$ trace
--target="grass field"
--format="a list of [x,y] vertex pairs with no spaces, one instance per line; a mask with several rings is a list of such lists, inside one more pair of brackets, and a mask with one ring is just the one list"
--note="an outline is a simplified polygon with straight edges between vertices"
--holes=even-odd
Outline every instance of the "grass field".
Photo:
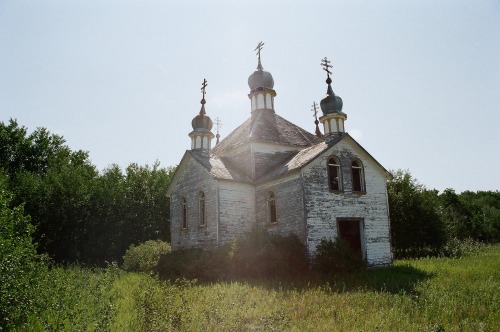
[[479,254],[457,259],[435,258],[396,261],[393,267],[368,271],[361,274],[327,279],[315,277],[284,281],[276,280],[205,284],[189,281],[161,281],[147,275],[123,272],[114,266],[104,270],[89,270],[76,267],[52,270],[47,282],[40,295],[48,299],[45,309],[30,315],[26,330],[113,331],[360,331],[500,331],[500,244],[486,248]]

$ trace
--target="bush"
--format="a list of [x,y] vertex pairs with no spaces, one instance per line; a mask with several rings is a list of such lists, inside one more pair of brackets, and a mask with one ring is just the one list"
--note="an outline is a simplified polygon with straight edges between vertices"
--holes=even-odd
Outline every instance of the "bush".
[[440,250],[440,256],[445,257],[458,258],[473,255],[479,253],[487,245],[469,238],[461,240],[456,238],[451,238]]
[[253,279],[296,276],[306,271],[309,265],[307,252],[306,248],[294,234],[286,237],[268,234],[265,230],[254,228],[249,232],[233,241],[211,250],[192,249],[178,250],[162,256],[159,262],[157,271],[162,279],[173,279],[180,278],[197,279],[209,281],[226,280]]
[[366,267],[365,261],[357,254],[352,250],[346,242],[339,238],[336,238],[335,241],[323,239],[317,247],[315,256],[313,262],[313,266],[315,270],[325,274],[329,274],[350,273],[362,270]]
[[9,208],[10,197],[0,187],[0,331],[4,328],[8,330],[19,328],[25,323],[28,314],[42,305],[37,295],[38,287],[46,269],[46,257],[37,254],[36,247],[31,238],[34,228],[30,223],[29,217],[24,215],[23,206]]
[[123,263],[122,268],[127,271],[134,272],[141,272],[152,273],[156,268],[161,255],[170,254],[171,248],[169,243],[159,240],[150,240],[136,246],[135,245],[131,245],[123,257]]

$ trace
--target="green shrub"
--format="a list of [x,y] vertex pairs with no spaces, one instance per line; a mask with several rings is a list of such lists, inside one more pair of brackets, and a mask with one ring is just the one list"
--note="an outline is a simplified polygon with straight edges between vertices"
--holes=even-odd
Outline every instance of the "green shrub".
[[470,238],[463,239],[451,238],[444,244],[440,250],[440,256],[445,257],[457,258],[471,255],[476,254],[482,250],[487,245],[481,242],[477,241]]
[[150,240],[138,245],[131,245],[123,257],[123,264],[122,268],[127,271],[134,272],[142,272],[151,273],[155,270],[161,255],[170,253],[171,248],[169,243],[159,240]]
[[315,270],[325,274],[330,274],[349,273],[359,271],[365,268],[366,264],[364,260],[350,248],[348,244],[340,238],[336,238],[335,241],[323,239],[317,247],[315,256],[313,260],[313,265]]
[[40,300],[37,296],[37,290],[46,269],[46,257],[37,254],[36,247],[31,238],[34,228],[30,223],[29,217],[24,215],[23,206],[9,208],[10,199],[8,194],[0,188],[0,331],[4,328],[8,330],[19,328],[26,322],[27,315],[41,305]]
[[231,242],[210,250],[192,249],[178,250],[162,256],[159,262],[157,271],[162,279],[173,279],[180,278],[197,279],[211,281],[268,278],[296,276],[307,271],[309,265],[307,252],[306,248],[294,234],[284,237],[277,235],[270,235],[264,230],[254,228],[249,232]]

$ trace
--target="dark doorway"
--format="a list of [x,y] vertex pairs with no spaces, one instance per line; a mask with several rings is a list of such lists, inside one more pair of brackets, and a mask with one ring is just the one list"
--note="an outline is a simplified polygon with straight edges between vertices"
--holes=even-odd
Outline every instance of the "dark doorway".
[[342,219],[337,221],[338,227],[338,234],[339,238],[345,241],[352,249],[356,253],[362,258],[361,233],[361,229],[362,221],[358,219]]

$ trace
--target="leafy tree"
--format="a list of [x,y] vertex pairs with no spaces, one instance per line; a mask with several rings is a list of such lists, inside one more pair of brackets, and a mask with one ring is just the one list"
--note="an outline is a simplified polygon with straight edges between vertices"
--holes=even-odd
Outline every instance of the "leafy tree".
[[43,175],[47,173],[51,160],[57,156],[62,154],[69,155],[69,148],[64,145],[65,141],[61,136],[51,134],[44,128],[39,128],[29,135],[26,128],[18,125],[16,120],[10,119],[9,124],[0,123],[0,168],[4,169],[8,177],[12,179],[21,172],[31,172],[39,175]]
[[443,227],[441,221],[437,212],[438,208],[438,193],[434,190],[428,190],[414,179],[408,171],[397,170],[392,172],[393,178],[388,184],[388,191],[391,227],[391,235],[393,247],[396,256],[413,255],[418,255],[423,248],[437,249],[444,243],[445,239]]
[[[29,217],[25,216],[21,206],[10,208],[10,195],[5,189],[5,181],[1,181],[0,188],[0,331],[4,328],[8,330],[20,326],[25,321],[28,312],[38,305],[36,296],[37,284],[47,266],[43,263],[44,257],[37,254],[36,247],[31,238],[34,228],[30,223]],[[4,174],[0,174],[1,178],[5,178]]]

